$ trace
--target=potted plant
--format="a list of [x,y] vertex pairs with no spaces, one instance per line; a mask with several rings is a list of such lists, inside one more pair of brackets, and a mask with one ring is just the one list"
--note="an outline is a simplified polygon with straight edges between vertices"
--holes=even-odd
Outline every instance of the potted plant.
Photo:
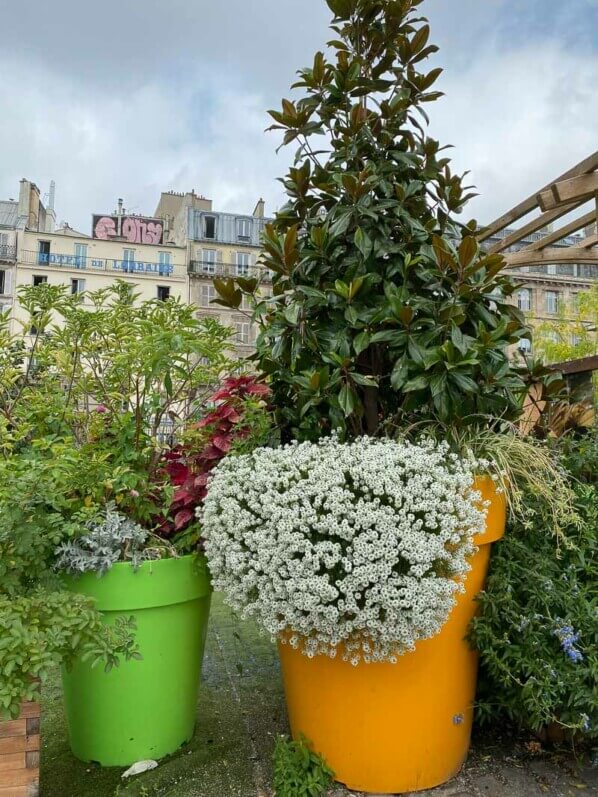
[[213,475],[201,516],[215,589],[222,590],[232,607],[255,619],[278,641],[290,722],[294,738],[305,735],[342,782],[355,791],[398,792],[429,788],[456,774],[467,754],[476,681],[476,659],[464,640],[486,572],[491,544],[503,530],[486,531],[486,505],[475,485],[475,462],[452,455],[447,445],[424,441],[417,444],[365,437],[346,444],[334,437],[271,449],[263,448],[243,456],[224,460]]
[[[289,199],[265,231],[263,264],[272,272],[273,296],[264,298],[258,280],[217,280],[220,304],[239,310],[243,297],[253,298],[253,318],[259,327],[256,361],[268,377],[282,441],[317,441],[336,432],[347,445],[362,436],[406,438],[418,426],[439,438],[448,427],[447,444],[462,433],[468,435],[469,445],[455,448],[456,461],[468,460],[472,448],[480,492],[489,503],[488,530],[466,580],[466,590],[440,634],[397,659],[396,663],[359,664],[355,671],[386,668],[385,695],[375,702],[375,723],[353,689],[344,689],[344,702],[325,707],[325,689],[318,695],[327,718],[353,705],[360,722],[386,729],[382,734],[356,740],[330,720],[325,739],[290,699],[293,738],[302,732],[315,743],[339,779],[365,791],[396,792],[430,788],[455,774],[466,755],[473,711],[477,658],[465,640],[468,622],[476,609],[472,599],[481,588],[491,540],[503,534],[513,472],[504,473],[499,462],[480,462],[474,440],[490,426],[502,436],[506,424],[518,422],[526,392],[527,373],[510,358],[509,349],[531,334],[522,314],[509,300],[517,286],[503,271],[503,258],[483,252],[476,241],[477,223],[458,220],[472,194],[453,172],[440,144],[426,132],[427,106],[441,96],[434,86],[442,70],[421,68],[437,48],[429,43],[430,29],[418,12],[420,0],[326,0],[333,14],[331,56],[318,51],[311,66],[300,71],[296,85],[305,95],[296,101],[284,99],[280,110],[270,112],[284,143],[297,146],[294,164],[282,181]],[[460,692],[460,708],[437,719],[442,729],[430,748],[430,728],[414,732],[414,711],[403,725],[394,713],[389,727],[388,702],[410,682],[417,699],[427,701],[419,678],[432,690],[435,682],[444,684],[438,705]],[[282,648],[284,674],[312,666],[331,672],[327,657],[295,658],[288,647]],[[418,656],[438,645],[441,652],[432,671]],[[340,756],[333,738],[337,731],[345,746]],[[235,572],[237,561],[229,558],[222,564]],[[351,490],[347,491],[347,511],[351,516]],[[284,494],[287,484],[281,474],[280,491]],[[336,696],[335,678],[327,682]],[[468,687],[459,692],[466,672]]]
[[[211,588],[194,511],[204,498],[207,474],[237,439],[247,446],[265,387],[248,377],[229,378],[219,392],[213,390],[235,366],[226,356],[230,332],[213,319],[197,320],[194,309],[174,301],[140,302],[129,286],[118,282],[112,289],[87,294],[85,306],[51,286],[24,290],[20,296],[39,332],[28,355],[24,386],[7,401],[5,416],[26,458],[39,457],[41,471],[49,473],[59,496],[49,532],[44,539],[44,568],[51,571],[60,599],[73,605],[74,622],[86,631],[80,607],[89,611],[105,645],[83,646],[73,632],[73,649],[64,658],[64,691],[71,746],[78,757],[108,765],[127,765],[141,759],[159,758],[175,750],[193,734],[198,683],[208,617]],[[12,528],[6,534],[7,551],[30,516],[13,506]],[[108,666],[117,662],[109,643],[117,641],[128,659],[105,672],[97,660],[108,655]],[[39,498],[39,514],[47,512],[46,493]]]

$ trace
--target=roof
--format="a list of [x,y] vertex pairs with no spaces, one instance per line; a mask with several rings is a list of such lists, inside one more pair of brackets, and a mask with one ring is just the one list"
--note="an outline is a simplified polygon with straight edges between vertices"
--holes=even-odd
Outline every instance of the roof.
[[78,231],[72,228],[67,225],[65,225],[53,231],[55,235],[56,234],[72,237],[80,237],[91,238],[88,234]]
[[0,200],[0,227],[16,227],[18,214],[18,202],[9,200],[5,201]]

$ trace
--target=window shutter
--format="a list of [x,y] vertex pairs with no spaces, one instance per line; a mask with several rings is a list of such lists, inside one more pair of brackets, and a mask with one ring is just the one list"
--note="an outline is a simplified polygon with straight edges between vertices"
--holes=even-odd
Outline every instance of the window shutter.
[[5,275],[4,280],[5,284],[4,291],[5,295],[12,295],[12,269],[5,269]]

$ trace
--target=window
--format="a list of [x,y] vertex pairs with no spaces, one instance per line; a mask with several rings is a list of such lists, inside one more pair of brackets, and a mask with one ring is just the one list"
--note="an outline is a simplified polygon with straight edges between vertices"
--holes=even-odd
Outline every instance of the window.
[[205,307],[210,306],[211,301],[216,298],[216,293],[215,289],[213,285],[202,285],[200,295],[200,306]]
[[521,339],[518,344],[518,348],[521,353],[525,354],[529,354],[532,350],[532,346],[531,342],[527,339]]
[[237,240],[250,241],[251,239],[251,219],[240,218],[236,220],[237,234]]
[[236,272],[237,276],[248,276],[249,272],[250,260],[250,256],[248,253],[244,253],[238,252],[236,255]]
[[216,273],[217,251],[212,249],[203,249],[202,252],[202,271],[205,273],[212,274]]
[[135,264],[135,250],[131,249],[123,249],[123,271],[133,271]]
[[0,257],[8,257],[8,233],[0,233]]
[[48,279],[46,275],[33,275],[32,285],[37,286],[48,283]]
[[240,308],[243,310],[248,311],[252,309],[252,301],[248,296],[244,295],[243,294]]
[[556,275],[557,273],[557,268],[556,264],[548,264],[547,269],[547,274],[552,275]]
[[523,289],[517,292],[517,305],[520,310],[525,311],[531,311],[531,303],[532,293],[530,289]]
[[170,286],[157,286],[157,296],[158,300],[163,301],[167,301],[170,297]]
[[159,254],[159,270],[160,274],[171,274],[173,270],[171,262],[171,253],[162,251]]
[[38,242],[38,263],[43,264],[41,263],[48,264],[50,257],[50,241],[40,240]]
[[0,295],[4,295],[7,291],[6,292],[7,284],[6,271],[4,270],[0,270]]
[[250,323],[246,322],[242,322],[240,323],[236,323],[235,325],[238,341],[239,343],[247,345],[251,342],[250,338],[251,334],[251,327]]
[[208,239],[216,239],[216,218],[213,216],[204,216],[204,237]]
[[555,291],[545,291],[545,308],[546,312],[555,314],[559,312],[560,306],[560,294]]
[[79,295],[84,293],[85,289],[85,279],[73,278],[71,281],[71,295]]
[[573,333],[571,337],[571,344],[575,347],[577,347],[581,345],[582,341],[582,336],[578,334],[574,333]]
[[87,252],[88,248],[87,244],[75,244],[75,263],[77,268],[86,268],[87,256]]

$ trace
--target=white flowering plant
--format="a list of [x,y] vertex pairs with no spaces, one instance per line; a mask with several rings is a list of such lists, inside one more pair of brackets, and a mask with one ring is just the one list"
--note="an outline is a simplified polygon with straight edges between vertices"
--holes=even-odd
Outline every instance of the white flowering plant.
[[310,655],[341,656],[352,663],[392,661],[403,652],[413,650],[417,641],[437,635],[448,618],[469,568],[468,557],[475,551],[474,537],[485,529],[485,508],[474,486],[475,462],[462,460],[444,444],[424,441],[417,444],[365,437],[347,444],[333,437],[314,442],[293,443],[276,449],[260,448],[247,455],[226,458],[212,475],[206,500],[200,514],[214,588],[224,591],[228,603],[246,617],[253,616],[268,633]]

